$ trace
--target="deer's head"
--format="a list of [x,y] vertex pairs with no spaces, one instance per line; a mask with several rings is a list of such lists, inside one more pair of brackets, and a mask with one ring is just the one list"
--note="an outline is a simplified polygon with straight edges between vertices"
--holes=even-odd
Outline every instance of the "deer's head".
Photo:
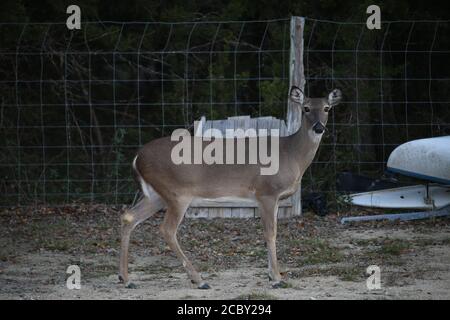
[[342,94],[339,89],[335,89],[328,94],[325,98],[309,98],[305,97],[301,89],[295,86],[293,86],[290,91],[290,99],[299,105],[300,111],[302,114],[302,120],[301,127],[305,126],[316,134],[320,135],[324,133],[328,119],[330,109],[339,104],[342,98]]

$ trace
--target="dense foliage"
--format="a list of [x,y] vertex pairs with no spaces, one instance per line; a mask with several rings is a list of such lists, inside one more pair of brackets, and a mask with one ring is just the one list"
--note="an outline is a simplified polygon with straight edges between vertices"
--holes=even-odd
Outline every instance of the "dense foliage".
[[[346,101],[332,112],[328,132],[315,162],[305,177],[304,190],[334,191],[336,174],[346,169],[374,176],[382,175],[388,154],[397,144],[416,138],[450,134],[449,88],[450,68],[448,64],[450,52],[449,22],[434,22],[446,18],[445,1],[434,2],[433,7],[424,2],[382,1],[382,20],[430,20],[434,21],[384,23],[381,30],[370,31],[365,27],[366,9],[373,1],[257,1],[104,1],[3,1],[0,5],[0,49],[1,143],[0,166],[2,205],[25,204],[37,201],[60,203],[74,200],[123,203],[130,201],[135,190],[129,164],[137,148],[148,140],[168,134],[176,127],[188,127],[203,115],[210,119],[222,119],[232,115],[285,117],[289,74],[289,16],[307,16],[304,35],[305,49],[304,58],[307,94],[311,96],[323,95],[334,87],[342,88]],[[142,22],[133,24],[108,23],[83,24],[81,31],[68,31],[65,26],[66,6],[75,3],[82,7],[82,21]],[[227,23],[155,23],[155,22],[236,21]],[[60,24],[38,24],[34,22],[55,22]]]

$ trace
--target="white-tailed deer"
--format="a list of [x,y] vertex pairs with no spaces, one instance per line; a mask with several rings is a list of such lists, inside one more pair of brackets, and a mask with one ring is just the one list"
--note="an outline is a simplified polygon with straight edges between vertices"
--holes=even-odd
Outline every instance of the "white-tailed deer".
[[136,226],[157,212],[165,208],[166,212],[160,230],[165,240],[181,261],[191,281],[201,289],[209,288],[183,252],[177,241],[177,230],[193,198],[208,198],[231,197],[249,198],[257,201],[267,245],[269,262],[269,277],[273,282],[273,287],[281,286],[282,281],[277,260],[276,245],[278,201],[291,195],[297,190],[302,176],[313,160],[324,132],[330,108],[341,101],[341,92],[335,88],[326,98],[306,98],[299,88],[293,86],[290,90],[290,99],[301,109],[299,114],[302,114],[301,127],[297,132],[289,136],[279,138],[279,172],[273,175],[260,175],[260,164],[174,164],[171,160],[171,151],[176,142],[167,137],[154,140],[142,147],[133,162],[133,166],[144,196],[134,207],[126,211],[122,216],[120,266],[119,279],[130,286],[128,275],[128,252],[131,232]]

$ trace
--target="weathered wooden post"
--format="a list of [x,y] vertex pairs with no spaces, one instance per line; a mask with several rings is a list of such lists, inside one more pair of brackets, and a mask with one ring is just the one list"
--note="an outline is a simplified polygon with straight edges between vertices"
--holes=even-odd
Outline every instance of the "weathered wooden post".
[[[304,91],[305,82],[303,60],[303,51],[304,47],[303,38],[305,19],[302,17],[292,16],[290,24],[290,78],[289,89],[294,85],[298,87],[303,91]],[[301,115],[297,106],[292,101],[288,100],[287,123],[287,128],[289,135],[297,131],[301,124]],[[292,215],[301,215],[302,211],[301,204],[301,184],[296,193],[292,197]]]
[[[213,128],[219,130],[225,135],[227,129],[240,129],[259,128],[269,130],[275,128],[280,129],[280,136],[285,136],[296,132],[300,126],[301,122],[299,111],[296,105],[289,101],[286,121],[269,117],[263,117],[253,118],[246,116],[229,117],[228,119],[216,120],[206,120],[203,116],[200,122],[202,125],[195,128],[195,136],[202,136],[208,129]],[[209,218],[220,217],[229,218],[233,217],[240,218],[249,218],[258,216],[257,203],[252,200],[228,197],[219,199],[197,199],[193,201],[187,215],[188,217],[201,218]],[[290,29],[290,86],[295,85],[303,90],[305,83],[303,61],[303,38],[304,18],[300,17],[292,17]],[[301,215],[301,192],[300,187],[290,198],[280,201],[278,215],[279,218],[286,218],[297,215]]]

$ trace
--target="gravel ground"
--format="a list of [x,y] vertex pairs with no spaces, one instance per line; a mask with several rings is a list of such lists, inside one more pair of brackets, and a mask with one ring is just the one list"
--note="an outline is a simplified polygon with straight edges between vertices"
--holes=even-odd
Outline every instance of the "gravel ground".
[[[300,217],[279,221],[278,240],[278,256],[288,285],[282,289],[271,289],[266,270],[267,259],[260,220],[256,219],[186,219],[180,227],[179,241],[193,262],[211,286],[212,290],[197,290],[190,284],[179,262],[160,237],[158,228],[164,213],[158,214],[138,227],[132,237],[130,264],[131,279],[137,285],[137,289],[127,289],[118,283],[119,217],[123,207],[94,206],[16,208],[0,211],[0,299],[238,299],[450,299],[450,219],[446,218],[404,223],[382,222],[343,226],[339,222],[341,213],[320,217],[307,213]],[[66,289],[67,267],[74,264],[81,268],[81,290]],[[381,289],[368,290],[366,268],[370,265],[378,265],[381,270]],[[364,213],[353,210],[344,215]]]

